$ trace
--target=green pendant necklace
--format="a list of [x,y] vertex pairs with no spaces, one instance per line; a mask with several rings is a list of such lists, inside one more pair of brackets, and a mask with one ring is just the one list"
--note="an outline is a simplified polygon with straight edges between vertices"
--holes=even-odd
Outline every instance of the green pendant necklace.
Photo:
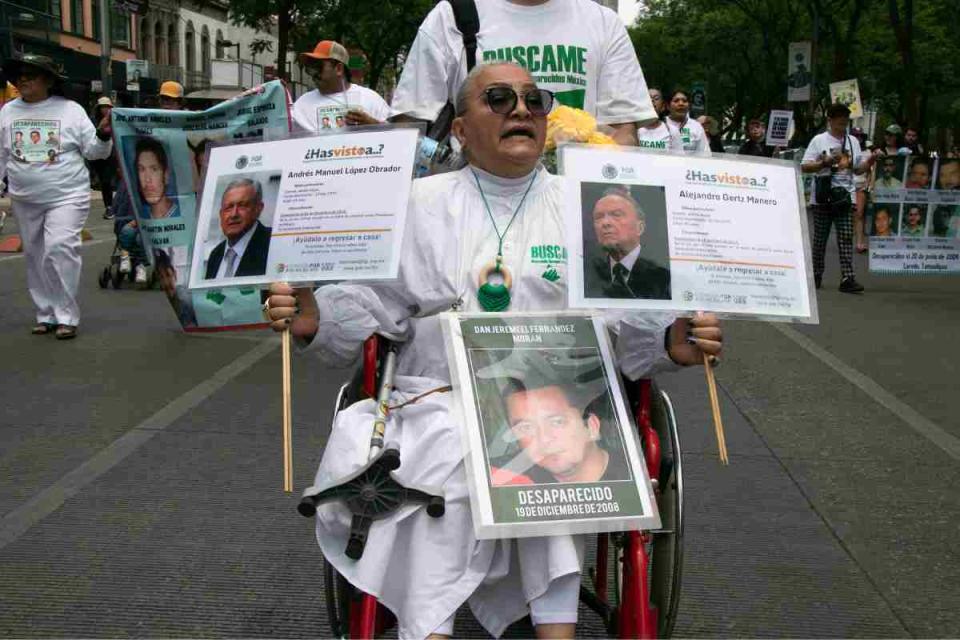
[[[498,250],[496,260],[484,266],[479,275],[477,298],[482,308],[488,312],[498,312],[506,310],[510,303],[510,290],[512,286],[512,276],[509,270],[503,263],[502,251],[504,238],[521,209],[536,177],[536,171],[532,176],[518,205],[502,234],[500,233],[492,214],[490,207],[481,186],[477,174],[471,169],[487,213],[498,237]],[[499,274],[502,279],[502,283],[493,284],[489,281],[493,274]]]

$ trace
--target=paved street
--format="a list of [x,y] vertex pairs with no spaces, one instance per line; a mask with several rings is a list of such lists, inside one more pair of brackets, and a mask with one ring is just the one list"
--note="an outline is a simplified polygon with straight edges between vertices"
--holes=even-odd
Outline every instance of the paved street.
[[[97,201],[88,226],[95,238],[85,246],[81,301],[84,316],[78,340],[65,343],[28,334],[33,318],[21,255],[0,254],[0,403],[0,637],[323,637],[329,635],[313,523],[295,514],[296,497],[281,493],[279,341],[269,332],[184,335],[160,291],[100,290],[96,281],[114,243]],[[960,314],[960,280],[943,277],[879,278],[867,275],[865,256],[857,261],[866,296],[840,295],[834,242],[832,238],[818,326],[785,326],[743,321],[726,323],[728,352],[718,372],[731,465],[719,466],[701,369],[661,378],[678,409],[683,438],[688,523],[683,591],[678,637],[960,637],[960,424],[955,407],[960,385],[960,342],[954,336]],[[298,490],[310,483],[322,449],[335,390],[348,372],[327,369],[305,356],[294,358],[293,406],[295,483]],[[592,613],[583,612],[582,635],[597,635]],[[476,628],[462,615],[457,634],[476,635]]]

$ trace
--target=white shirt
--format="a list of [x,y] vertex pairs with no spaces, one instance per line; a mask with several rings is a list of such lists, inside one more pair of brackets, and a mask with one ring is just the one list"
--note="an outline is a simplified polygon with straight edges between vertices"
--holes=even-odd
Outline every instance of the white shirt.
[[613,260],[612,258],[608,258],[611,271],[611,277],[614,277],[613,268],[618,262],[626,268],[628,273],[627,278],[629,278],[629,274],[639,257],[642,246],[640,244],[618,261]]
[[[505,0],[476,0],[480,29],[477,38],[477,64],[501,60],[517,62],[530,71],[539,87],[554,91],[560,104],[583,109],[594,115],[601,124],[649,121],[656,118],[643,74],[625,27],[616,13],[591,0],[552,0],[536,6],[517,5]],[[466,59],[461,33],[457,30],[450,2],[439,2],[422,23],[410,51],[393,99],[393,110],[426,120],[433,120],[448,101],[452,102],[466,75]]]
[[705,154],[709,154],[710,152],[706,134],[701,124],[697,121],[688,117],[684,123],[678,123],[668,117],[666,122],[671,131],[680,138],[683,149],[688,153]]
[[[832,174],[832,186],[844,188],[853,196],[856,188],[853,169],[860,164],[862,157],[860,145],[855,137],[845,134],[843,138],[836,138],[827,130],[813,137],[806,149],[802,159],[802,164],[819,160],[824,153],[831,155],[836,151],[843,149],[846,157]],[[819,176],[831,175],[830,167],[826,167],[815,174]],[[816,204],[816,189],[811,189],[810,198],[810,204]]]
[[[106,159],[112,151],[112,140],[103,141],[96,137],[95,127],[79,104],[59,96],[52,96],[40,102],[28,103],[19,98],[7,103],[0,112],[0,171],[8,176],[10,198],[37,204],[48,204],[90,200],[89,174],[84,160]],[[47,145],[50,130],[54,132],[58,144],[54,146]],[[35,131],[41,133],[39,142],[32,145],[30,133]],[[23,143],[14,148],[15,134],[20,131]],[[52,150],[54,156],[52,162],[49,154]]]
[[[320,287],[315,294],[319,310],[319,330],[307,349],[316,352],[326,364],[340,365],[354,362],[364,339],[377,332],[403,341],[392,405],[450,382],[445,345],[438,314],[457,306],[468,312],[482,311],[476,297],[479,272],[497,255],[498,239],[476,184],[478,179],[501,233],[530,185],[529,195],[503,240],[503,261],[514,277],[509,311],[547,311],[567,308],[567,246],[563,216],[568,189],[565,179],[540,171],[519,179],[500,178],[469,168],[418,180],[413,185],[397,281],[374,284],[337,284]],[[322,505],[317,514],[317,537],[324,554],[347,579],[372,591],[398,616],[401,637],[425,637],[468,599],[478,620],[497,638],[506,625],[527,613],[527,601],[542,594],[554,579],[579,571],[582,538],[563,536],[517,540],[475,540],[460,441],[459,410],[450,407],[451,394],[436,393],[390,415],[385,440],[398,443],[403,459],[421,462],[403,465],[393,474],[409,486],[443,486],[448,510],[441,520],[431,520],[421,507],[407,506],[391,517],[373,522],[363,558],[356,562],[343,556],[351,519],[342,504]],[[607,312],[607,324],[616,336],[615,350],[621,370],[632,379],[656,369],[673,366],[664,349],[664,331],[673,319],[672,314]],[[306,491],[311,494],[366,464],[375,402],[354,403],[335,421],[314,485]],[[515,543],[522,561],[514,562],[510,549]]]
[[[360,109],[380,121],[385,121],[394,114],[389,106],[378,93],[368,88],[351,83],[347,90],[331,94],[324,94],[315,89],[302,95],[293,105],[293,118],[299,128],[308,131],[320,131],[324,129],[335,129],[343,126],[342,119],[350,109]],[[339,125],[337,117],[342,118]],[[326,127],[323,118],[327,118]]]
[[684,147],[678,134],[672,131],[670,127],[664,122],[659,122],[655,128],[649,128],[642,126],[637,128],[638,146],[641,148],[663,152],[675,152],[680,153],[684,152]]
[[[246,249],[259,223],[255,222],[237,241],[234,245],[230,245],[229,240],[225,240],[225,250],[215,278],[233,277],[238,267]],[[232,264],[232,273],[227,273],[228,265],[228,255],[231,250],[237,255]]]

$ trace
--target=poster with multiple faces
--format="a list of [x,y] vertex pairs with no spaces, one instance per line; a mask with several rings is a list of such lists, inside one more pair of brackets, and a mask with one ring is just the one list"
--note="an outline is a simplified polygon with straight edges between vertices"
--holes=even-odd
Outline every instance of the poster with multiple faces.
[[442,315],[457,404],[463,410],[464,440],[475,532],[479,539],[660,528],[660,520],[637,435],[620,384],[602,316],[585,313],[521,314],[447,314]]
[[881,157],[877,162],[871,202],[866,213],[867,232],[870,239],[869,263],[871,272],[892,274],[921,273],[960,274],[960,158],[935,158],[902,155]]

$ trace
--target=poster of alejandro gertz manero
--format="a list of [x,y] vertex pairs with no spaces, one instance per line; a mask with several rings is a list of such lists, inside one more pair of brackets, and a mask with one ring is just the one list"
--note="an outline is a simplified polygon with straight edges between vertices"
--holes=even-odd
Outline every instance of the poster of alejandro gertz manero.
[[448,339],[455,390],[463,414],[467,467],[477,538],[519,537],[660,527],[660,521],[636,435],[621,389],[602,320],[589,314],[503,314],[463,315],[447,314],[444,325]]

